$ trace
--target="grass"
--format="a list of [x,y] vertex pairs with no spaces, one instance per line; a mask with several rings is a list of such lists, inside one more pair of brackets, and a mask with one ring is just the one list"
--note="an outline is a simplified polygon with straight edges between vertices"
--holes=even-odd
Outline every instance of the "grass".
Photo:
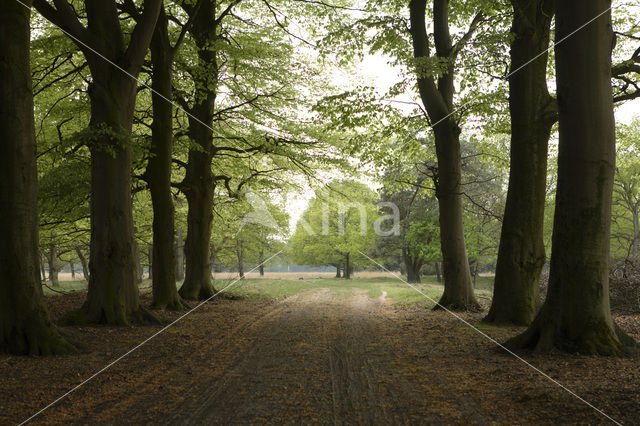
[[[291,273],[292,278],[288,279],[249,278],[235,283],[226,292],[232,295],[248,299],[266,299],[279,300],[306,291],[316,288],[329,288],[338,297],[346,297],[359,290],[365,290],[370,298],[379,298],[386,291],[386,298],[395,303],[404,305],[421,304],[432,307],[440,297],[443,291],[443,286],[437,282],[435,277],[431,276],[423,277],[421,284],[413,284],[414,289],[396,278],[387,276],[381,277],[365,277],[348,280],[333,278],[311,278],[299,279],[297,274]],[[55,292],[50,288],[50,283],[46,283],[49,287],[43,287],[44,295],[57,295],[61,293],[80,292],[87,290],[87,282],[83,280],[74,281],[61,281]],[[491,298],[493,276],[479,276],[476,291],[477,296],[481,298]],[[215,289],[220,290],[234,281],[230,279],[214,280]],[[145,280],[139,285],[142,294],[150,291],[151,281]]]
[[[261,279],[246,279],[237,283],[227,291],[231,294],[247,298],[280,299],[315,288],[329,288],[338,296],[348,296],[359,290],[367,291],[368,296],[372,298],[378,298],[386,291],[386,298],[403,305],[420,304],[431,306],[439,299],[443,291],[443,286],[437,283],[435,277],[424,277],[423,282],[419,284],[413,284],[415,289],[395,278],[381,277],[379,278],[357,278],[349,280],[330,278],[296,280],[286,279],[271,280]],[[492,277],[480,277],[476,293],[480,297],[491,297],[491,291]],[[232,281],[216,281],[216,288],[222,288]]]
[[87,280],[74,280],[72,281],[60,281],[60,287],[52,287],[51,281],[46,281],[43,286],[43,291],[45,296],[58,295],[61,293],[66,293],[86,291],[87,289]]
[[[69,293],[82,292],[87,292],[87,280],[73,280],[71,281],[60,281],[60,287],[52,287],[50,280],[45,282],[42,288],[45,296],[52,296]],[[140,293],[143,294],[151,291],[151,280],[145,279],[139,285]]]

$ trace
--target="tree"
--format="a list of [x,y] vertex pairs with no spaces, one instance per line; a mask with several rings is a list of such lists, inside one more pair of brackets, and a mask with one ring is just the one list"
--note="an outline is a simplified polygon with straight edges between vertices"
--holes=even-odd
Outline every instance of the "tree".
[[280,204],[273,201],[276,194],[267,192],[263,193],[248,190],[236,199],[231,199],[215,207],[213,223],[216,231],[212,238],[216,261],[230,268],[238,271],[240,277],[244,277],[245,266],[246,262],[259,265],[260,274],[264,275],[265,252],[269,257],[282,250],[288,227],[289,217]]
[[160,13],[151,43],[153,123],[150,156],[145,173],[152,199],[154,216],[153,220],[152,277],[153,308],[178,310],[185,307],[176,287],[176,256],[181,257],[174,248],[175,228],[175,215],[171,189],[171,171],[173,148],[173,68],[175,57],[191,24],[186,24],[182,29],[175,44],[171,44],[169,33],[168,18],[163,8]]
[[543,238],[544,214],[546,191],[548,141],[557,116],[557,107],[547,88],[547,67],[549,42],[554,0],[512,0],[513,10],[511,57],[509,80],[509,111],[511,116],[510,175],[497,263],[492,305],[484,321],[527,325],[533,320],[538,308],[538,289],[540,273],[546,259]]
[[72,351],[72,346],[63,339],[51,323],[48,311],[44,305],[39,271],[40,259],[38,247],[37,190],[36,152],[31,74],[29,56],[31,2],[3,2],[0,6],[0,36],[3,41],[0,45],[0,95],[5,101],[0,104],[0,157],[3,163],[0,169],[0,288],[0,351],[18,354],[43,355],[60,354]]
[[556,38],[564,42],[555,45],[559,117],[559,142],[558,175],[549,289],[544,304],[534,320],[525,332],[507,342],[510,348],[528,348],[540,351],[560,350],[590,354],[617,355],[634,342],[616,326],[611,316],[609,302],[609,239],[612,193],[615,163],[615,131],[611,82],[611,56],[613,37],[611,26],[610,0],[579,1],[558,0],[556,6]]
[[367,259],[360,253],[368,251],[375,243],[374,223],[378,217],[378,211],[375,204],[376,195],[366,185],[352,181],[332,182],[328,188],[318,191],[299,221],[295,231],[289,241],[290,249],[290,257],[295,263],[313,266],[326,266],[331,265],[344,270],[344,278],[349,279],[355,266],[368,264]]
[[309,111],[307,95],[303,92],[318,84],[312,78],[317,71],[298,56],[299,52],[292,44],[287,32],[273,18],[280,11],[260,9],[266,2],[234,1],[225,4],[204,0],[197,11],[189,2],[183,2],[182,7],[193,22],[188,32],[189,40],[177,61],[180,75],[190,77],[177,81],[175,94],[186,116],[179,119],[189,124],[181,127],[182,138],[188,147],[187,160],[173,159],[184,171],[183,180],[174,185],[185,194],[189,205],[185,249],[187,273],[179,294],[186,299],[205,299],[214,293],[210,277],[211,265],[210,247],[214,206],[221,198],[239,196],[250,182],[257,181],[265,188],[280,186],[295,172],[311,174],[309,165],[321,158],[327,159],[331,155],[315,148],[326,144],[318,142],[319,137],[327,136],[299,118],[300,111]]
[[[464,36],[454,45],[451,38],[449,23],[449,0],[434,0],[433,7],[434,41],[436,53],[433,57],[430,51],[430,43],[426,28],[426,0],[411,0],[409,6],[412,37],[419,93],[432,125],[438,162],[437,178],[433,180],[436,186],[436,194],[439,204],[440,235],[443,264],[444,292],[436,308],[442,307],[459,310],[476,310],[481,309],[473,293],[464,237],[461,192],[461,154],[459,137],[461,130],[453,117],[454,109],[453,102],[456,59],[459,53],[477,28],[483,16],[482,12],[477,13]],[[437,83],[432,68],[437,63],[443,68],[437,73]]]
[[188,30],[195,42],[197,53],[197,65],[191,75],[195,86],[194,103],[190,107],[184,99],[180,102],[189,114],[189,136],[193,145],[189,151],[185,177],[180,186],[186,197],[188,203],[187,232],[185,247],[186,261],[185,279],[179,293],[184,299],[207,299],[215,293],[211,281],[210,246],[213,202],[217,181],[212,174],[212,161],[214,153],[213,134],[213,121],[218,91],[219,67],[218,48],[221,32],[221,23],[225,16],[229,14],[236,3],[232,2],[223,12],[217,14],[216,2],[209,0],[204,0],[197,7],[184,0],[181,5],[193,23]]
[[640,120],[636,117],[630,126],[621,125],[618,129],[618,142],[616,147],[617,157],[614,186],[612,222],[612,246],[613,256],[637,259],[640,254],[640,161],[638,157],[638,151],[640,144],[638,133],[640,126]]
[[140,20],[131,33],[127,44],[115,1],[84,1],[87,26],[81,22],[75,8],[65,0],[56,0],[53,6],[45,0],[35,0],[34,5],[43,16],[70,35],[83,53],[91,71],[92,80],[90,87],[91,116],[87,141],[91,152],[91,222],[90,275],[87,300],[76,318],[81,321],[114,324],[127,324],[132,320],[145,320],[145,311],[140,307],[137,288],[131,193],[131,151],[129,145],[137,88],[137,77],[148,50],[162,2],[158,0],[145,0]]
[[[441,257],[437,209],[437,201],[431,198],[419,184],[414,188],[402,187],[398,188],[389,183],[388,188],[382,192],[382,202],[392,202],[398,209],[400,220],[398,233],[378,237],[376,241],[376,256],[387,261],[395,256],[399,255],[407,275],[407,281],[411,283],[419,283],[420,281],[422,267],[429,262],[439,262]],[[386,211],[385,214],[393,214],[393,211]]]

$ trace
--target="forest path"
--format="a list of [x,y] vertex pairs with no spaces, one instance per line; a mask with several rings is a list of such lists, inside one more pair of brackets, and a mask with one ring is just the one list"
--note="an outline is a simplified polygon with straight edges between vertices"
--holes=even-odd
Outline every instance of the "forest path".
[[[430,424],[484,424],[601,423],[605,418],[510,355],[497,351],[495,345],[446,312],[435,312],[422,305],[401,305],[386,297],[370,297],[369,292],[356,286],[323,288],[320,280],[309,289],[281,300],[216,300],[208,303],[98,376],[35,419],[40,424]],[[43,359],[11,357],[0,361],[0,424],[19,423],[153,333],[154,327],[111,328],[107,327],[85,327],[74,329],[86,344],[81,354]],[[633,422],[640,414],[638,358],[621,359],[558,355],[528,355],[532,363],[618,420]],[[465,313],[462,317],[502,342],[522,329],[479,326],[481,314]],[[82,304],[82,295],[50,300],[69,302],[65,309]]]
[[344,294],[320,287],[287,299],[276,309],[252,324],[251,329],[236,341],[234,346],[246,341],[246,348],[235,347],[230,354],[233,359],[223,375],[213,380],[178,413],[172,418],[171,423],[243,423],[266,422],[308,423],[327,422],[337,424],[370,424],[380,422],[406,423],[408,411],[397,404],[410,401],[415,392],[410,383],[402,381],[400,368],[394,361],[403,348],[395,345],[388,335],[398,326],[393,319],[392,311],[385,308],[383,298],[368,298],[366,291],[356,289]]

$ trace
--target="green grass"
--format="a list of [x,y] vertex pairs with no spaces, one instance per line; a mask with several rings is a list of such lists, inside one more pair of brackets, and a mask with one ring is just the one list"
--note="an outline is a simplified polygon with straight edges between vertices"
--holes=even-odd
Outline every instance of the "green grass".
[[[357,278],[349,280],[331,278],[296,280],[286,280],[246,279],[238,282],[227,291],[231,294],[251,299],[279,299],[316,288],[329,288],[338,297],[346,297],[360,290],[365,290],[370,298],[378,298],[386,291],[386,298],[403,305],[420,304],[431,306],[439,299],[443,291],[442,285],[437,283],[434,277],[426,277],[421,284],[413,284],[413,288],[394,278],[382,277],[380,278]],[[492,277],[483,277],[482,287],[479,279],[476,294],[481,297],[491,297],[491,290],[486,288],[492,283]],[[216,281],[216,288],[220,289],[231,282],[229,281]]]
[[[51,282],[47,281],[45,282],[46,286],[43,285],[42,289],[45,296],[52,296],[59,295],[62,293],[87,292],[87,280],[75,280],[73,281],[60,281],[60,287],[52,287]],[[151,280],[145,279],[139,284],[140,292],[143,293],[150,292]]]
[[45,282],[46,286],[43,285],[43,289],[44,295],[48,296],[53,295],[59,295],[58,291],[62,293],[67,293],[83,291],[87,290],[87,280],[77,280],[75,281],[60,281],[60,287],[53,287],[50,281]]
[[302,280],[283,280],[279,279],[275,280],[265,279],[247,279],[238,281],[231,285],[235,280],[214,280],[214,287],[219,291],[227,286],[232,285],[225,292],[232,295],[250,299],[281,299],[314,288],[314,286]]
[[[265,299],[279,300],[302,292],[320,288],[326,288],[331,289],[335,297],[348,297],[358,291],[365,290],[370,298],[378,298],[386,291],[386,298],[401,305],[422,304],[432,307],[440,297],[444,288],[431,276],[425,276],[420,284],[412,284],[415,289],[397,279],[388,277],[370,278],[356,278],[349,280],[333,278],[297,279],[246,279],[235,283],[226,292],[232,295],[252,300]],[[86,291],[87,283],[83,280],[76,281],[61,281],[60,286],[54,290],[64,293]],[[483,298],[491,297],[493,277],[479,277],[477,287],[475,291],[477,296]],[[220,290],[234,281],[232,280],[214,280],[215,289]],[[142,293],[150,292],[151,280],[144,280],[140,285]],[[43,286],[44,295],[56,295],[61,294]]]

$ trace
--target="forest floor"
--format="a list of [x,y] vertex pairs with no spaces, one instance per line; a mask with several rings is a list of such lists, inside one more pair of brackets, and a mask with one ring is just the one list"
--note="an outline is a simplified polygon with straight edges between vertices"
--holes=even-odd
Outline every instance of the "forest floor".
[[[609,423],[607,418],[515,357],[500,351],[479,330],[502,342],[523,329],[480,325],[481,314],[461,314],[476,330],[446,312],[431,312],[430,303],[411,300],[402,285],[383,280],[324,280],[248,281],[233,291],[239,300],[215,298],[35,418],[33,422],[45,424],[146,423],[192,424],[404,424],[477,423],[512,424],[567,423]],[[80,354],[46,358],[0,357],[0,424],[20,423],[160,329],[157,325],[125,328],[97,327],[69,327],[81,344]],[[640,417],[640,371],[637,358],[611,358],[557,354],[545,355],[525,354],[526,360],[620,423],[636,423]],[[82,304],[84,293],[47,297],[54,320]],[[620,326],[636,338],[640,338],[640,316],[616,316]],[[420,288],[431,296],[442,290],[426,283]],[[161,313],[166,321],[179,317],[178,313]]]

